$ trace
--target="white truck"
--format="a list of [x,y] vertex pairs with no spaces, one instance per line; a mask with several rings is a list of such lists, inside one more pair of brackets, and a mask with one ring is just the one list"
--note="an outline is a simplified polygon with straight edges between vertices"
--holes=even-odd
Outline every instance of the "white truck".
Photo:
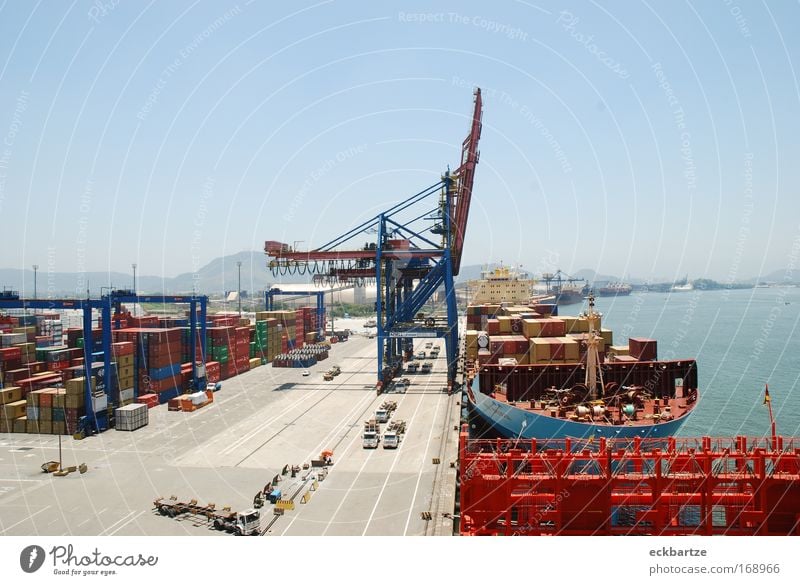
[[382,408],[375,411],[375,420],[379,423],[384,423],[388,422],[390,415],[389,411]]
[[387,428],[383,436],[383,449],[394,449],[398,448],[405,433],[406,427],[406,421],[394,420]]
[[362,436],[362,445],[364,449],[372,449],[377,448],[380,441],[380,426],[378,422],[374,420],[364,422],[364,430]]
[[384,433],[383,440],[383,449],[394,449],[398,447],[400,443],[400,436],[397,432],[388,430]]

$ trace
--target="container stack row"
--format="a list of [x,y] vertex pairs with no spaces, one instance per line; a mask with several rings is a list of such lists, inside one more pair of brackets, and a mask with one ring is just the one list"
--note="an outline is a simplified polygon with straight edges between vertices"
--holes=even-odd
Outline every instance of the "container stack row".
[[[493,363],[504,365],[547,364],[565,364],[585,362],[587,351],[587,335],[590,329],[590,323],[586,315],[572,316],[558,316],[546,312],[554,305],[511,306],[491,305],[476,305],[467,308],[466,358],[480,364]],[[657,359],[656,340],[631,338],[628,345],[614,345],[613,331],[601,328],[601,319],[598,314],[595,328],[600,337],[598,341],[598,350],[600,361],[615,361],[624,362],[653,361]]]

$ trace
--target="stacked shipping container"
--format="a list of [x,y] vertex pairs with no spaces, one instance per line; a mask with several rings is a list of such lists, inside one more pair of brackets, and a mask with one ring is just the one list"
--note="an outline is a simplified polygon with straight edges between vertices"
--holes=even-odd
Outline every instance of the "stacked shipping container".
[[[516,306],[506,307],[498,305],[476,305],[467,308],[466,359],[481,363],[494,363],[512,358],[519,364],[541,364],[546,363],[565,364],[585,361],[586,347],[586,335],[589,331],[589,321],[585,315],[556,317],[546,314],[549,305]],[[657,358],[656,340],[631,338],[630,346],[613,346],[613,331],[601,328],[598,332],[601,338],[599,349],[601,361],[605,361],[607,351],[610,359],[617,361],[651,361]]]

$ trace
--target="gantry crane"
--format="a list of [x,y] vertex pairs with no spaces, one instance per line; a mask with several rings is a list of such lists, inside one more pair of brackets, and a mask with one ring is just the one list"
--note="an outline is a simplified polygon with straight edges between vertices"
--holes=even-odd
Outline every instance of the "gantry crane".
[[[474,90],[474,105],[469,134],[463,142],[460,164],[454,172],[447,171],[439,181],[316,249],[308,251],[295,250],[287,244],[274,241],[265,241],[265,251],[269,259],[268,266],[274,275],[312,273],[316,282],[364,284],[375,281],[377,288],[376,297],[378,360],[378,390],[400,371],[403,351],[409,357],[413,352],[413,338],[445,338],[448,367],[448,385],[455,380],[458,343],[457,308],[453,277],[459,273],[469,212],[475,169],[479,159],[478,145],[482,124],[482,102],[480,88]],[[446,320],[419,313],[425,304],[442,285],[445,291]],[[378,234],[375,241],[353,249],[353,241],[363,234]],[[420,223],[431,219],[437,222],[430,226]]]

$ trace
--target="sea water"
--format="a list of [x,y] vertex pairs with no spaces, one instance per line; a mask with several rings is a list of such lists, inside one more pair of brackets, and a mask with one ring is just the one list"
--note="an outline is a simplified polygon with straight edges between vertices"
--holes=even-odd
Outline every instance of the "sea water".
[[[693,291],[668,293],[636,292],[624,297],[597,297],[595,308],[603,314],[602,327],[614,330],[614,345],[626,345],[630,336],[657,339],[659,359],[695,358],[698,365],[700,402],[678,433],[683,436],[768,436],[770,432],[769,411],[764,402],[764,387],[768,383],[778,434],[800,437],[800,287],[774,287],[736,290]],[[585,304],[559,307],[559,314],[572,315],[586,309]]]

